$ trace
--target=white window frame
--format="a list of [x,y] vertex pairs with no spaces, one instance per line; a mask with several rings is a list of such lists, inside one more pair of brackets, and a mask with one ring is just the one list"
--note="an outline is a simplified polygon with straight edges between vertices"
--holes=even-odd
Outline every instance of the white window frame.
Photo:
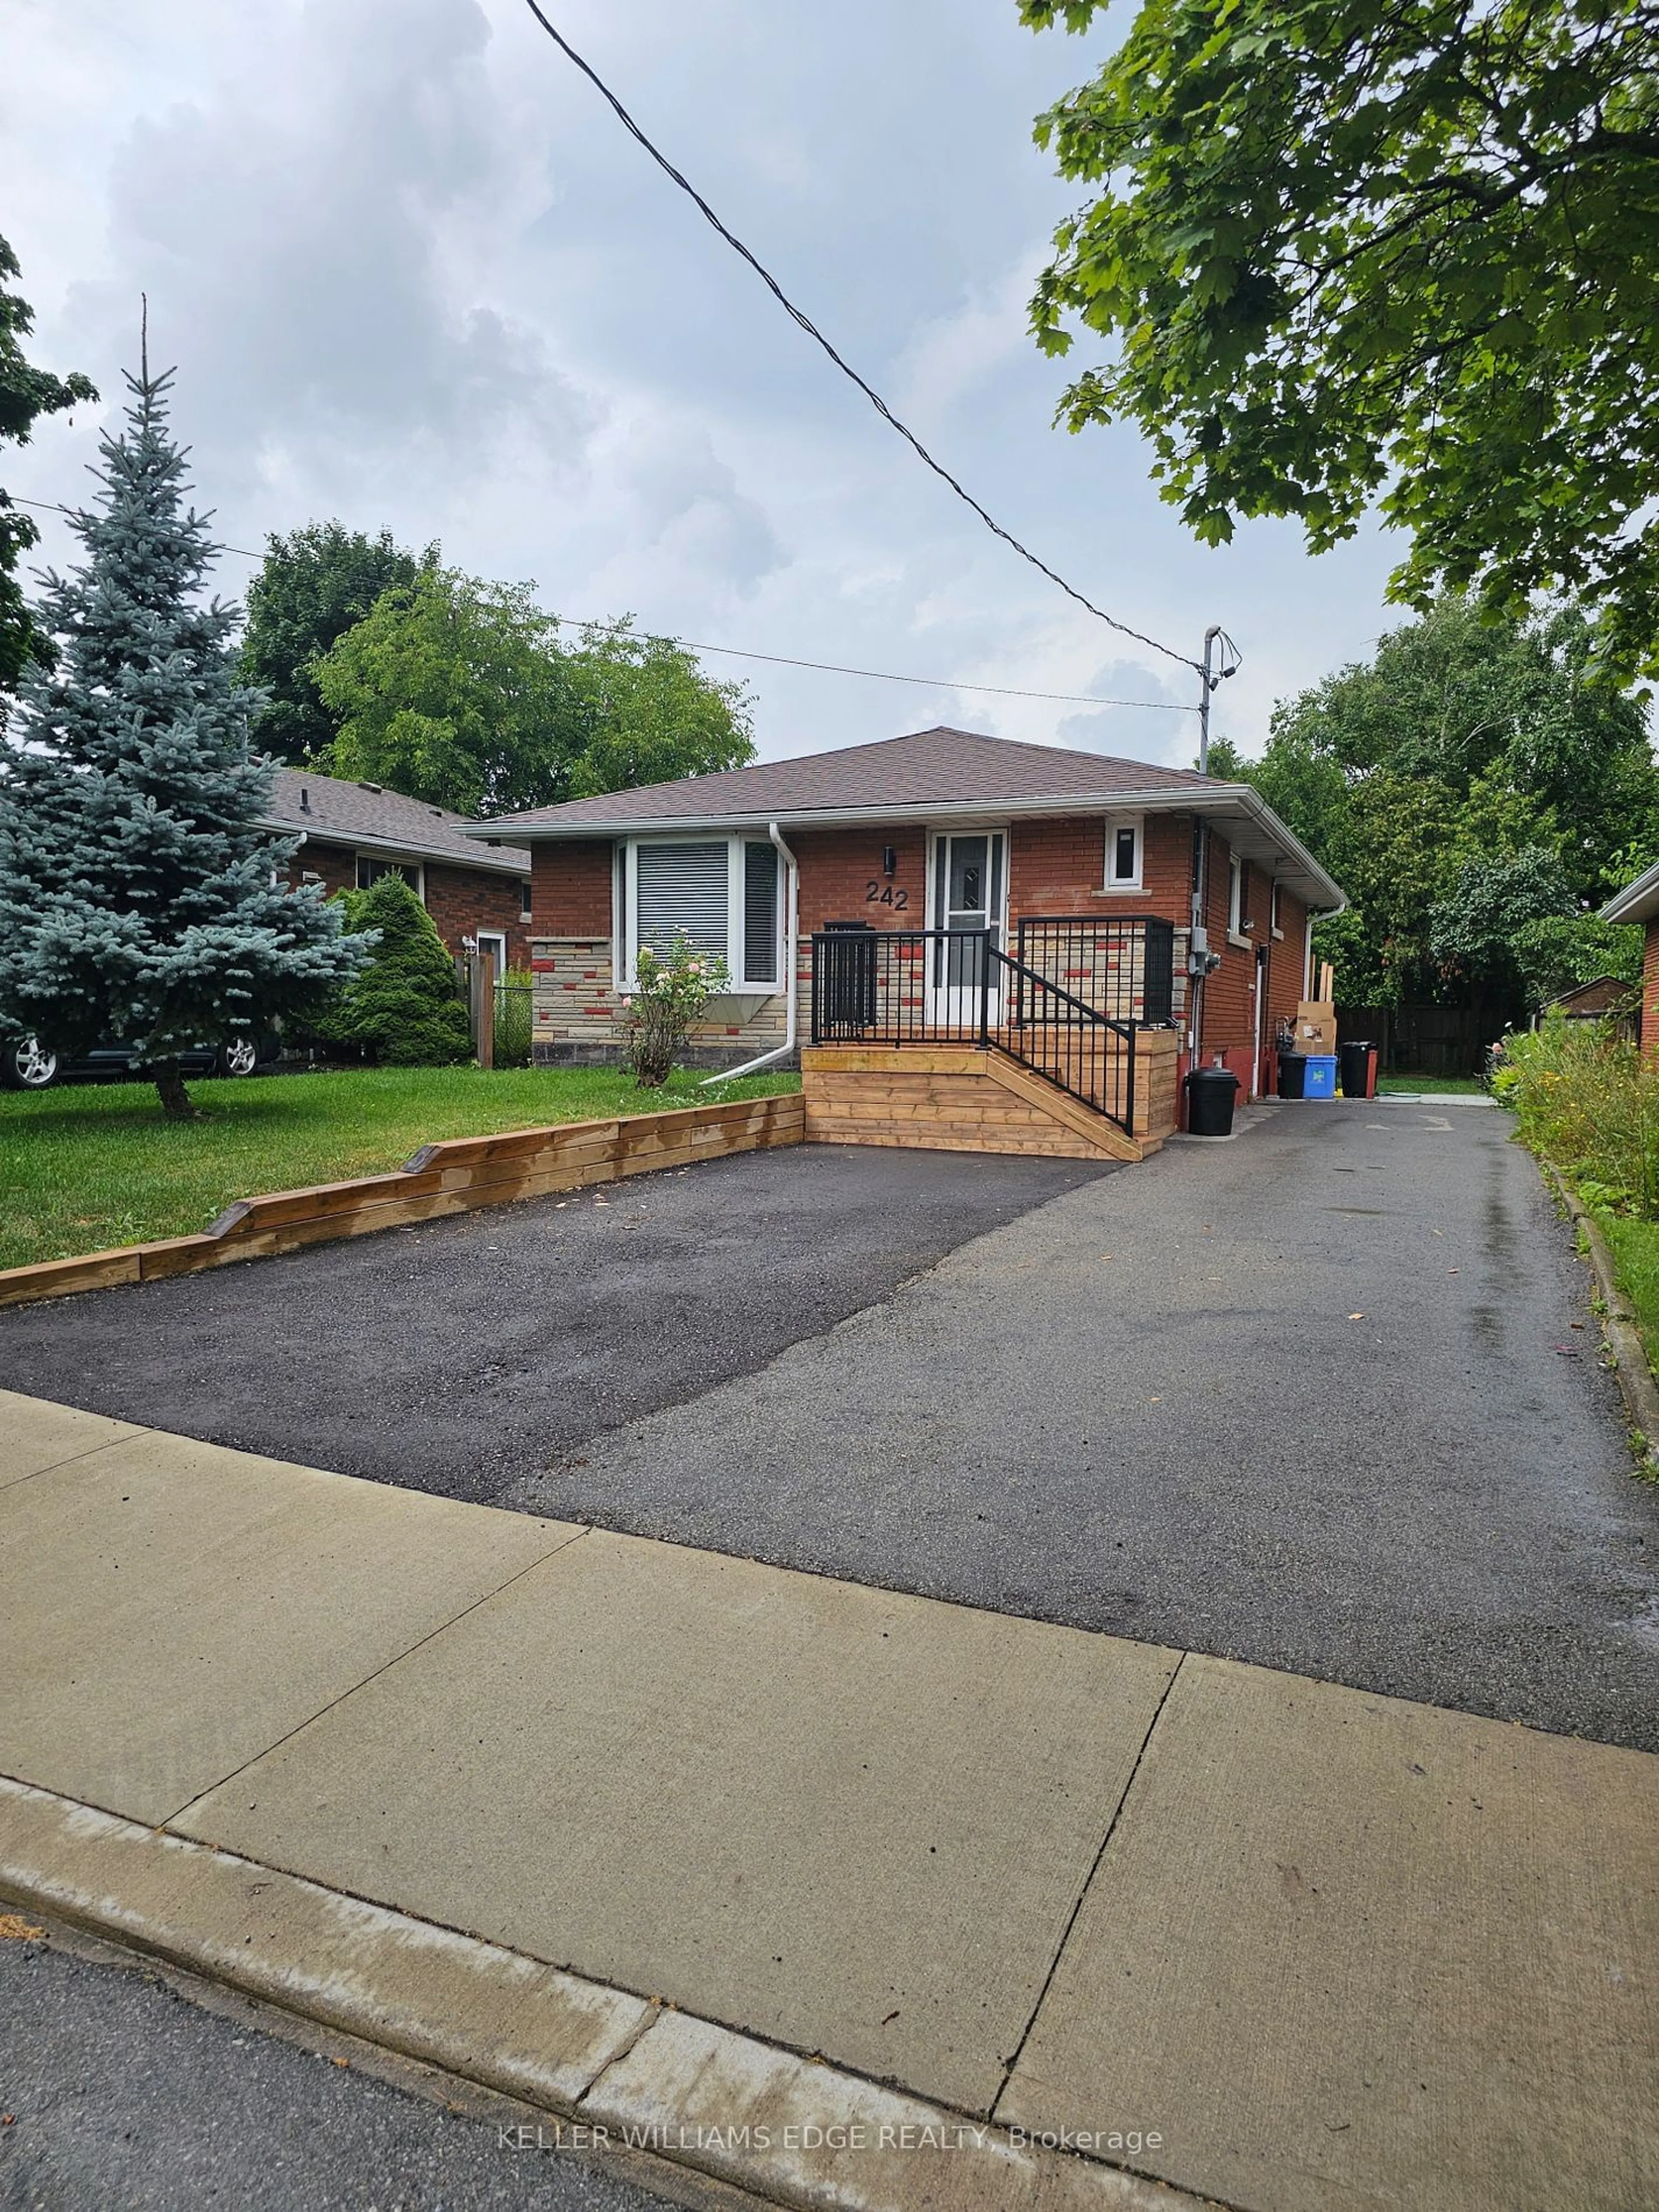
[[1275,941],[1283,941],[1284,933],[1281,924],[1281,884],[1275,878],[1271,884],[1269,915],[1271,937]]
[[1248,945],[1249,940],[1243,930],[1244,860],[1238,853],[1229,851],[1228,908],[1227,933],[1230,941],[1240,945]]
[[685,831],[665,836],[629,838],[621,842],[621,864],[617,871],[617,936],[621,949],[617,988],[625,993],[636,984],[638,853],[642,846],[726,845],[727,852],[726,960],[732,975],[728,991],[781,997],[787,988],[785,975],[787,957],[782,922],[787,869],[778,854],[774,919],[774,975],[770,980],[751,981],[732,958],[732,947],[741,945],[745,963],[748,951],[744,925],[745,848],[760,843],[776,852],[764,834]]
[[499,984],[505,975],[510,957],[510,943],[507,931],[495,927],[488,927],[476,931],[473,942],[481,953],[487,941],[498,950],[495,979]]
[[[1139,893],[1144,887],[1145,846],[1145,817],[1141,814],[1108,816],[1104,824],[1103,889],[1108,893]],[[1119,878],[1113,875],[1118,836],[1123,830],[1132,830],[1134,842],[1134,869],[1131,878]]]

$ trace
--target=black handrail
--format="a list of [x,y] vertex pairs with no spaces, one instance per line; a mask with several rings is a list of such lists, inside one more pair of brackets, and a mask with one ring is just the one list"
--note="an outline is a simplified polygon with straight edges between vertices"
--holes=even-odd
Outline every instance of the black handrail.
[[880,932],[848,928],[813,933],[811,986],[811,1035],[813,1044],[858,1042],[899,1046],[953,1043],[1000,1049],[1133,1135],[1138,1024],[1109,1015],[1000,949],[993,930]]
[[[992,947],[990,961],[1006,972],[1013,984],[1015,1015],[999,1040],[1010,1054],[1106,1116],[1130,1135],[1133,1134],[1137,1024],[1111,1017],[1025,965]],[[1109,1078],[1120,1059],[1124,1074],[1121,1110],[1111,1101]],[[1119,1056],[1103,1048],[1107,1036],[1117,1038],[1124,1048]]]

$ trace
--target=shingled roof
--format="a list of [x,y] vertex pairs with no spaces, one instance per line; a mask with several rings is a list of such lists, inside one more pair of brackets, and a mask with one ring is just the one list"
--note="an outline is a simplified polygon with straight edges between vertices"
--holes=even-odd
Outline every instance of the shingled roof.
[[1111,799],[1156,792],[1200,792],[1209,781],[1194,774],[1106,756],[997,738],[942,726],[906,736],[599,796],[507,817],[489,827],[547,833],[639,829],[656,823],[831,815],[841,817],[896,808],[982,803],[986,807],[1036,799]]
[[623,791],[509,816],[468,830],[471,839],[511,833],[531,843],[673,831],[740,830],[776,821],[785,830],[911,820],[930,823],[1109,811],[1194,812],[1224,823],[1231,849],[1267,867],[1316,908],[1335,911],[1346,902],[1341,890],[1252,787],[1137,761],[1000,738],[939,726],[896,738]]
[[530,854],[520,847],[475,842],[469,831],[491,840],[498,835],[493,826],[477,824],[471,817],[396,793],[377,784],[331,778],[308,769],[278,769],[267,825],[289,834],[301,832],[319,842],[523,876],[530,873]]

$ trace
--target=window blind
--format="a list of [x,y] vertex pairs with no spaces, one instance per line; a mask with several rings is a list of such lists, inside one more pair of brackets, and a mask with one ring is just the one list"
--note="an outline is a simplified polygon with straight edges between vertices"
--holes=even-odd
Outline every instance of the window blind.
[[778,979],[778,889],[779,854],[772,844],[749,843],[744,848],[743,980],[754,983],[775,983]]
[[728,847],[720,843],[641,844],[637,849],[636,942],[660,954],[668,952],[677,937],[683,936],[701,951],[726,957],[728,951]]

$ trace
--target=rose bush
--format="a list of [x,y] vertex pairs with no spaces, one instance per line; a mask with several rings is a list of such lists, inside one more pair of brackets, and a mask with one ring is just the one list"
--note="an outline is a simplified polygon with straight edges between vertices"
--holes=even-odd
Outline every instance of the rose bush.
[[712,999],[730,988],[729,972],[724,958],[703,952],[681,934],[664,954],[641,945],[635,956],[634,988],[623,996],[623,1028],[637,1087],[659,1089],[686,1048],[690,1029]]

